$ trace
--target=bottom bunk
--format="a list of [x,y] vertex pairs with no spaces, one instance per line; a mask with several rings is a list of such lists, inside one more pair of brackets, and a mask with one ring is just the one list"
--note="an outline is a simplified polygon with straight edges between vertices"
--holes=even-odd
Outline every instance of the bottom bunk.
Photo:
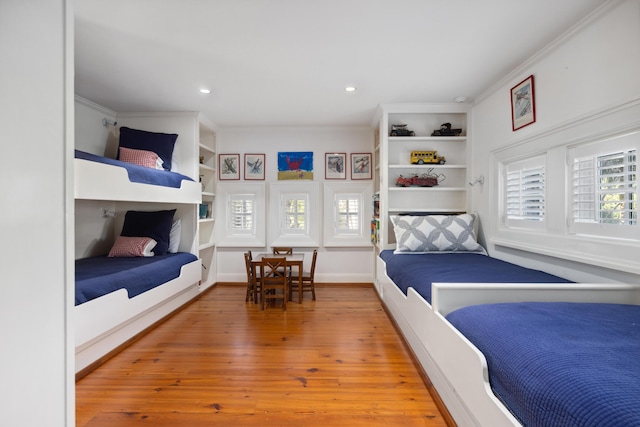
[[636,359],[640,349],[640,286],[619,284],[533,285],[516,288],[502,284],[488,284],[480,288],[469,284],[433,284],[433,316],[432,331],[439,344],[429,350],[435,365],[446,380],[444,392],[456,395],[456,407],[464,409],[466,418],[472,422],[463,425],[528,425],[563,426],[640,425],[640,411],[636,403],[640,397],[640,362]]
[[76,373],[85,369],[142,331],[198,295],[198,285],[201,274],[201,264],[197,257],[190,253],[177,253],[150,257],[112,258],[104,256],[76,260],[76,305],[74,312],[76,347]]

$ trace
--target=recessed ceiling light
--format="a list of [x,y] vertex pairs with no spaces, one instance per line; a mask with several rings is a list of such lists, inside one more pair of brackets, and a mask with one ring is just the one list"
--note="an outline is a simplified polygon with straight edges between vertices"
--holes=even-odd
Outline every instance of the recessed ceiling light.
[[205,94],[210,94],[211,92],[211,90],[206,88],[201,88],[200,91],[200,93]]
[[356,91],[356,87],[354,86],[347,86],[346,88],[345,86],[345,91],[350,92],[354,92]]

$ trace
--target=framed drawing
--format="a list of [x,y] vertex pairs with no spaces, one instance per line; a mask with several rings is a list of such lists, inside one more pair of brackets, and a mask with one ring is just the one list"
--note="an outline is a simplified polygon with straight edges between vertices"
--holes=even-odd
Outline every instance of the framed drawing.
[[534,76],[532,74],[511,89],[511,102],[512,124],[512,130],[514,131],[535,122],[535,110],[534,87]]
[[244,180],[265,180],[265,154],[244,154]]
[[372,154],[370,153],[351,153],[351,180],[366,179],[372,179],[372,170],[371,166]]
[[346,179],[346,153],[325,153],[325,179]]
[[278,152],[278,180],[313,180],[313,152]]
[[240,154],[220,154],[218,167],[220,180],[240,180]]

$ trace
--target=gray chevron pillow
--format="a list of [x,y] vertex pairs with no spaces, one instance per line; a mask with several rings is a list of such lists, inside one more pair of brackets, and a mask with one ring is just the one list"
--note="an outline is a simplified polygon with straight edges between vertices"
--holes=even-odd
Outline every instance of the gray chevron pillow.
[[402,215],[390,216],[394,226],[397,245],[394,254],[411,253],[415,254],[435,252],[477,252],[486,255],[485,249],[477,243],[474,228],[475,216],[470,214],[463,214],[459,215],[434,215],[420,216]]

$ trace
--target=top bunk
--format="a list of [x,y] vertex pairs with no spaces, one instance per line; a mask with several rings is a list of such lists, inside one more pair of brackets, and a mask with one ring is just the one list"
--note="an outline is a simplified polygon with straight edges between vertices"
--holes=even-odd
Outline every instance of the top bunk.
[[75,149],[74,168],[74,194],[76,199],[129,201],[152,202],[199,203],[201,199],[201,185],[189,177],[176,172],[155,169],[97,155]]
[[197,178],[198,119],[196,113],[118,114],[118,122],[103,119],[104,129],[94,125],[95,108],[82,113],[83,126],[77,140],[74,161],[74,199],[175,203],[200,204],[202,188]]

